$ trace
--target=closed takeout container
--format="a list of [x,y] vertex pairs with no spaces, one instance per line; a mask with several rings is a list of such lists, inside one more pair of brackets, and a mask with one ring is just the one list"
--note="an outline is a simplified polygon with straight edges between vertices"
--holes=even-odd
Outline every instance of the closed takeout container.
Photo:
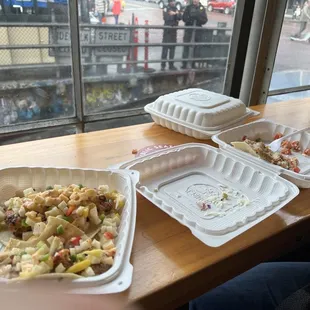
[[145,106],[145,111],[150,113],[155,123],[186,135],[194,137],[198,139],[208,139],[213,135],[218,133],[223,130],[242,124],[248,117],[258,115],[259,113],[247,108],[240,100],[230,97],[205,90],[196,88],[192,88],[176,92],[161,96],[154,102]]
[[[127,289],[131,283],[133,268],[129,261],[131,252],[134,235],[136,218],[136,200],[135,187],[138,181],[138,173],[134,171],[105,170],[64,168],[26,167],[15,167],[0,169],[0,204],[12,197],[16,196],[16,192],[32,187],[38,191],[43,190],[48,186],[56,184],[64,185],[75,184],[80,184],[92,188],[96,188],[100,185],[109,185],[110,189],[114,189],[123,194],[126,198],[126,202],[121,215],[121,223],[119,227],[119,233],[116,239],[116,245],[117,249],[113,266],[106,272],[97,276],[66,281],[68,282],[68,288],[71,288],[73,293],[76,289],[79,293],[90,293],[94,294],[111,293],[119,292]],[[2,284],[8,281],[4,279],[0,279]],[[33,279],[39,283],[39,279]]]
[[[298,195],[299,191],[295,185],[273,173],[245,160],[240,161],[237,157],[222,150],[207,145],[191,143],[156,152],[120,165],[120,169],[133,169],[139,171],[140,179],[137,189],[141,194],[162,210],[181,223],[189,228],[195,236],[207,245],[217,247],[227,242],[250,228],[277,211]],[[209,199],[215,203],[207,211],[200,208],[201,204]],[[222,197],[223,191],[230,194],[225,202],[221,200],[216,201],[214,197]],[[221,204],[220,208],[224,207],[225,209],[218,209],[216,204]]]
[[[269,120],[262,119],[258,121],[230,129],[213,136],[212,140],[219,145],[220,148],[232,154],[237,155],[241,160],[245,159],[262,167],[280,175],[289,180],[301,188],[310,188],[310,157],[303,156],[301,153],[294,153],[294,155],[299,161],[300,172],[298,173],[291,171],[270,163],[264,160],[242,151],[235,148],[231,145],[231,142],[241,141],[243,136],[246,136],[250,139],[256,140],[255,139],[260,138],[264,143],[268,143],[272,142],[276,133],[280,133],[286,135],[296,131],[296,129],[273,122]],[[288,140],[299,140],[302,150],[310,147],[310,132],[304,132],[293,136]]]

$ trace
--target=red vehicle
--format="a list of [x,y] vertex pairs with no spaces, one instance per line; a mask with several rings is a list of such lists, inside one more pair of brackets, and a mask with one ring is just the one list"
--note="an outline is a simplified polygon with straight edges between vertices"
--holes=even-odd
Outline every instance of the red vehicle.
[[208,1],[207,10],[210,12],[214,11],[218,11],[222,12],[226,14],[231,14],[234,12],[236,4],[236,1],[222,0],[216,0],[214,1]]

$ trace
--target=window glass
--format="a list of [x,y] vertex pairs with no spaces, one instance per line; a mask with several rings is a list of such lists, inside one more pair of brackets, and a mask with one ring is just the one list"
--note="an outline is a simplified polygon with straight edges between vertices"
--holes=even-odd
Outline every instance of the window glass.
[[49,120],[75,116],[75,111],[72,94],[71,55],[70,50],[70,31],[68,23],[68,6],[67,1],[25,0],[0,0],[0,126],[29,122],[36,122],[40,120]]
[[[285,17],[283,22],[281,34],[271,81],[269,90],[272,91],[295,87],[306,86],[310,86],[309,46],[310,38],[310,1],[301,0],[297,1],[288,0]],[[302,92],[293,92],[289,94],[275,96],[268,98],[267,103],[273,102],[278,100],[278,98],[296,99],[305,96],[309,96],[309,91],[304,91]]]
[[[171,0],[149,1],[125,0],[89,0],[86,7],[84,2],[80,0],[80,9],[89,11],[89,18],[80,25],[80,38],[89,38],[81,42],[84,47],[82,58],[84,90],[84,106],[85,114],[94,114],[107,111],[117,111],[143,107],[147,101],[151,101],[163,94],[190,87],[199,87],[218,92],[222,92],[231,37],[236,1],[217,1],[195,0],[196,6],[187,0]],[[198,27],[194,29],[193,19]],[[91,35],[86,35],[86,31],[90,31]]]

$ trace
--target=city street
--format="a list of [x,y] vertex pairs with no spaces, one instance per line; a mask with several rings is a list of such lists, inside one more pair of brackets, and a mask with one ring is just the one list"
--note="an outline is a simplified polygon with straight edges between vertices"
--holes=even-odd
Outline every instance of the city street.
[[[298,31],[299,27],[299,23],[294,22],[291,18],[286,18],[284,22],[279,44],[277,56],[274,69],[274,72],[283,72],[284,76],[289,71],[302,71],[310,71],[309,43],[291,41],[290,36]],[[147,19],[150,25],[163,25],[163,18],[162,9],[155,3],[133,0],[127,0],[124,12],[120,15],[120,22],[126,24],[130,23],[132,18],[132,13],[137,18],[140,25],[144,25]],[[233,25],[233,16],[217,12],[208,13],[209,22],[204,27],[216,27],[218,22],[226,22],[230,29]],[[161,42],[162,38],[162,30],[150,30],[150,42],[153,43]],[[153,47],[149,49],[149,60],[159,60],[161,55],[161,47]],[[182,52],[182,47],[177,47],[176,52],[176,58],[181,58]],[[144,42],[144,30],[139,30],[139,42]],[[178,31],[178,42],[183,42],[183,35],[182,31]],[[139,48],[139,59],[144,59],[143,48]],[[108,23],[114,23],[114,19],[113,16],[108,18]],[[159,64],[152,66],[159,70]],[[182,26],[185,24],[181,21],[178,25]],[[310,31],[308,26],[308,28],[305,32]],[[287,84],[287,80],[282,83]]]

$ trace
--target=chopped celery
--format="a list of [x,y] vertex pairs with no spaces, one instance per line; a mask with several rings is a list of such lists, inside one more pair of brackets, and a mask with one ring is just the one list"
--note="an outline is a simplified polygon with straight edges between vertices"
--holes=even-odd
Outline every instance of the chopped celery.
[[83,261],[85,259],[85,255],[80,253],[75,256],[77,256],[77,260],[79,261]]
[[39,241],[37,245],[37,248],[41,248],[41,247],[46,245],[43,241]]
[[26,223],[26,219],[22,219],[21,223],[22,227],[28,227],[30,226]]
[[45,262],[46,260],[47,262],[50,256],[49,254],[47,254],[43,255],[40,259],[40,261]]

